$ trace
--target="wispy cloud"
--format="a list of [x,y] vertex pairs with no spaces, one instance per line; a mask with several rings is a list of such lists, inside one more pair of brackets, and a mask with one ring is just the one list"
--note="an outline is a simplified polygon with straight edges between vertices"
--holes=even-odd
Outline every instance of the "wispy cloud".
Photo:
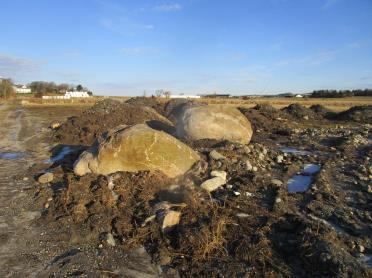
[[142,31],[149,31],[155,29],[154,25],[150,23],[145,23],[141,21],[143,20],[136,19],[136,11],[126,9],[123,5],[116,4],[109,1],[101,1],[97,3],[99,3],[101,10],[102,15],[99,20],[99,25],[104,28],[112,32],[119,34],[131,34],[136,33]]
[[303,65],[319,65],[330,61],[334,59],[335,54],[339,51],[323,51],[307,56],[299,57],[284,59],[279,61],[274,64],[276,66],[284,66],[300,64]]
[[342,0],[325,0],[322,6],[321,7],[322,10],[326,10],[334,6]]
[[0,75],[2,76],[14,78],[12,77],[21,77],[25,75],[27,75],[39,69],[41,65],[41,62],[36,61],[29,59],[14,56],[0,53]]
[[134,56],[152,54],[156,52],[157,51],[153,48],[149,47],[125,47],[120,50],[120,52],[125,56]]
[[163,3],[158,5],[157,5],[152,8],[156,11],[166,12],[170,12],[179,11],[183,9],[183,6],[181,4],[177,3]]

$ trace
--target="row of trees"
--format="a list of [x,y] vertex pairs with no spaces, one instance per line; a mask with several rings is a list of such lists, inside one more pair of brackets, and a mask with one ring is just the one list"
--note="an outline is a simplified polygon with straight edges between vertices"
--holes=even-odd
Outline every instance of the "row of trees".
[[7,99],[15,97],[16,93],[14,89],[12,81],[9,79],[0,79],[0,98],[2,98]]
[[89,90],[81,85],[80,84],[75,87],[74,85],[64,83],[60,84],[57,84],[53,82],[38,81],[34,81],[27,85],[31,88],[32,93],[34,93],[38,95],[51,94],[63,94],[67,91],[86,91],[91,94],[92,94]]
[[313,91],[310,96],[312,98],[340,98],[356,96],[372,96],[372,89],[366,89],[362,90],[358,89],[359,90],[321,90]]

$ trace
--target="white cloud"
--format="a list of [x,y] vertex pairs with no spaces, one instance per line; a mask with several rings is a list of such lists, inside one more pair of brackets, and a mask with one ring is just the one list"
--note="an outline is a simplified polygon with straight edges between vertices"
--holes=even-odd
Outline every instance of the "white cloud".
[[27,75],[38,70],[40,66],[40,62],[37,62],[29,59],[11,56],[12,55],[4,54],[0,53],[0,75],[12,78],[17,77],[17,78],[22,76]]
[[179,11],[183,9],[182,5],[181,5],[177,3],[164,3],[162,4],[156,5],[154,8],[154,10],[164,12],[168,12]]

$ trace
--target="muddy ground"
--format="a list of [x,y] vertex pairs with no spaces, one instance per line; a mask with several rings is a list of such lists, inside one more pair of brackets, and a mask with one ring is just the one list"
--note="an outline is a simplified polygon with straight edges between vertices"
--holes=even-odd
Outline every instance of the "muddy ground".
[[[108,102],[80,115],[82,108],[54,109],[0,106],[1,118],[1,178],[1,272],[6,276],[43,276],[169,277],[210,276],[215,277],[276,276],[293,277],[367,277],[371,275],[372,233],[371,196],[371,126],[369,122],[372,107],[357,109],[338,115],[319,106],[308,108],[293,106],[280,110],[264,105],[240,111],[253,122],[254,134],[251,144],[247,146],[232,143],[207,140],[187,143],[200,153],[203,159],[183,177],[172,180],[159,173],[117,173],[107,176],[88,175],[80,178],[72,174],[72,164],[79,154],[92,142],[92,138],[101,136],[105,131],[102,125],[114,126],[116,117],[106,116],[107,121],[96,127],[106,110],[121,114],[124,120],[134,106],[147,105],[174,122],[177,103],[166,106],[146,100],[132,100],[129,105]],[[178,205],[175,209],[181,211],[181,221],[175,230],[165,233],[153,217],[155,205],[162,201]],[[228,182],[224,187],[210,195],[199,188],[200,183],[208,178],[212,170],[227,171]],[[38,175],[46,171],[54,172],[54,180],[46,185],[36,182]],[[47,128],[50,123],[64,119],[70,114],[78,116],[67,121],[54,131]],[[216,151],[225,157],[217,160],[211,151]],[[164,130],[172,134],[172,127]],[[125,119],[131,124],[132,116]],[[88,134],[94,129],[96,134]],[[140,116],[141,121],[148,118]]]

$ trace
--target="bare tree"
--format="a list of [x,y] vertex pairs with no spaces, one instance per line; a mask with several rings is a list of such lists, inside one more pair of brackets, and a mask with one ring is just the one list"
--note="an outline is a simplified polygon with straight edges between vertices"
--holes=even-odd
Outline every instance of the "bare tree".
[[16,95],[16,93],[14,89],[12,81],[9,79],[1,79],[0,82],[0,97],[5,99],[14,98]]

